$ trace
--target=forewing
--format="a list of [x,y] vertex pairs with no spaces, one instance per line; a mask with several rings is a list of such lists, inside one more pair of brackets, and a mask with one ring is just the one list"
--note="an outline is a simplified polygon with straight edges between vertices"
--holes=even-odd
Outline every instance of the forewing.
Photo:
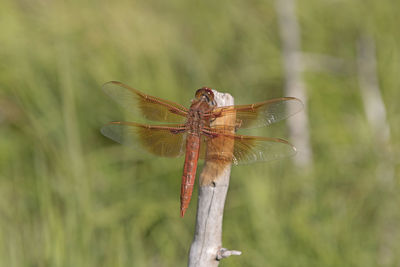
[[133,113],[138,118],[142,116],[149,120],[153,121],[177,123],[181,123],[185,121],[187,116],[187,109],[184,107],[176,103],[156,97],[145,94],[120,82],[112,81],[103,85],[103,91],[107,94],[122,106]]
[[184,155],[185,151],[185,143],[186,137],[184,125],[151,125],[129,122],[111,122],[102,127],[101,132],[103,135],[119,143],[131,145],[136,147],[140,147],[153,154],[166,157],[178,157]]
[[258,103],[247,105],[239,105],[223,107],[214,109],[213,114],[215,117],[224,116],[229,116],[233,113],[236,113],[236,123],[235,127],[239,129],[242,128],[253,128],[266,126],[285,119],[302,110],[303,108],[303,103],[299,99],[292,97],[285,97],[283,98],[278,98]]

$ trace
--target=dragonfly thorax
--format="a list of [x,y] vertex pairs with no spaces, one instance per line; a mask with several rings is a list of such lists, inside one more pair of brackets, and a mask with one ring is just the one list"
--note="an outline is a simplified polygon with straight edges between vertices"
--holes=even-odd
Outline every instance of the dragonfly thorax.
[[188,128],[188,132],[194,134],[199,135],[201,131],[202,128],[206,126],[208,127],[210,122],[209,121],[209,115],[212,110],[213,110],[214,106],[209,103],[205,98],[201,97],[201,98],[193,100],[193,101],[188,113],[188,118],[186,124]]

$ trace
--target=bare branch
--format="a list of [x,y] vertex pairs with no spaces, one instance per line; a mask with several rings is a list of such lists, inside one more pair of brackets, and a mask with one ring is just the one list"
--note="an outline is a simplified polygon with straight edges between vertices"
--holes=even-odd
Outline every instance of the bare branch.
[[[217,153],[218,147],[223,146],[225,150],[230,147],[233,152],[233,140],[228,139],[221,137],[217,137],[210,140],[209,145],[212,141],[212,146],[208,145],[205,164],[199,179],[200,186],[196,219],[196,227],[194,239],[191,246],[189,256],[189,267],[213,267],[218,266],[220,260],[231,255],[241,255],[238,251],[222,249],[222,226],[224,206],[229,184],[231,166],[231,162],[209,156],[213,153]],[[224,94],[214,91],[216,101],[218,106],[226,106],[235,104],[232,96],[228,94]],[[235,116],[225,116],[216,119],[214,123],[228,125],[234,124]],[[210,147],[216,147],[214,152]]]
[[217,256],[217,260],[221,260],[221,259],[229,257],[233,255],[241,255],[242,253],[241,251],[231,250],[229,250],[225,248],[222,248],[218,251]]

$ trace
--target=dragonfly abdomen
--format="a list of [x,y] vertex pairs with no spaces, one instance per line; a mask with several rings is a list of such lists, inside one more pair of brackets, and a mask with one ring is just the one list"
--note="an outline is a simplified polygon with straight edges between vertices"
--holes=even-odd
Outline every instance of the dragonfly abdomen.
[[188,134],[186,142],[186,151],[185,160],[182,178],[181,189],[181,194],[180,198],[181,204],[180,212],[182,217],[184,216],[186,209],[187,209],[191,199],[195,179],[198,160],[200,148],[200,137],[196,134]]

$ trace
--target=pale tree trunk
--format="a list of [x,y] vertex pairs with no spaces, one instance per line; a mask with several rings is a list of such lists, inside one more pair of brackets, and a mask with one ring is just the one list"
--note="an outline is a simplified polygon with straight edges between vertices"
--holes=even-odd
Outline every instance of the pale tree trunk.
[[376,153],[378,156],[378,163],[376,171],[376,176],[379,183],[387,201],[382,202],[381,213],[382,226],[381,229],[379,246],[379,256],[378,260],[379,266],[393,266],[395,258],[394,249],[398,233],[396,216],[392,212],[398,209],[395,199],[397,195],[394,184],[395,168],[391,151],[390,128],[386,116],[386,109],[382,98],[376,66],[376,52],[374,39],[371,36],[365,35],[360,38],[358,45],[357,63],[359,84],[365,112],[371,130],[373,134]]
[[[378,153],[388,154],[388,150],[390,147],[390,127],[387,121],[386,114],[386,108],[384,104],[379,86],[379,80],[376,68],[376,56],[374,39],[370,36],[363,35],[358,42],[358,55],[357,60],[359,85],[364,106],[364,110],[369,124],[376,142],[376,149]],[[393,178],[393,175],[386,176],[386,174],[379,179],[390,179],[386,182],[391,182]]]
[[[222,247],[222,226],[224,206],[229,183],[231,167],[231,163],[226,161],[221,163],[217,156],[223,151],[232,156],[233,148],[233,140],[217,137],[210,140],[212,146],[208,145],[205,163],[199,179],[199,193],[196,220],[196,226],[194,238],[190,250],[188,267],[213,267],[218,266],[220,260],[233,255],[240,255],[241,251],[229,250]],[[234,98],[228,94],[219,93],[213,90],[215,97],[218,106],[223,106],[234,105]],[[224,116],[216,119],[214,123],[218,125],[234,125],[236,116]],[[226,130],[234,131],[234,128]],[[213,149],[208,149],[211,147],[216,147]],[[212,153],[216,153],[214,158]]]
[[283,49],[283,56],[285,76],[285,95],[299,98],[303,101],[305,108],[304,112],[298,113],[295,117],[287,120],[289,131],[289,137],[291,142],[296,146],[298,153],[294,159],[295,164],[299,166],[306,167],[311,165],[313,157],[310,142],[308,117],[307,116],[307,95],[304,83],[302,79],[302,60],[300,50],[300,29],[296,18],[295,7],[295,0],[276,0],[276,10],[278,15],[279,27]]

